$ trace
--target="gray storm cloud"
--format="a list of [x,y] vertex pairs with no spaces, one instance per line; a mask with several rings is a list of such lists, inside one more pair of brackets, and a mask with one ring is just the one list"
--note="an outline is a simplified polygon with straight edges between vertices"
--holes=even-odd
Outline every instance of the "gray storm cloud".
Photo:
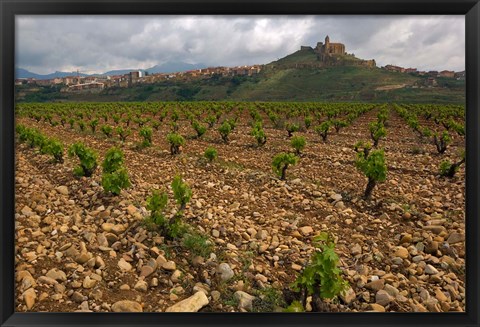
[[314,45],[328,34],[331,41],[345,43],[348,52],[364,59],[376,59],[378,65],[392,64],[424,70],[465,70],[465,25],[464,16],[140,16],[16,16],[16,66],[41,74],[57,71],[81,71],[89,73],[99,73],[114,69],[147,68],[169,61],[182,61],[190,63],[200,63],[210,66],[231,66],[251,64],[265,64],[298,50],[301,45]]

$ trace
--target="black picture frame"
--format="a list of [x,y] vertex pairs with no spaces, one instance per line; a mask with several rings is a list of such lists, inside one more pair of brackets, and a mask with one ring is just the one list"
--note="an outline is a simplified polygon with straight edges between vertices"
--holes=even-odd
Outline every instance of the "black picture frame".
[[[480,262],[478,258],[480,246],[479,237],[479,153],[480,101],[479,97],[480,25],[480,5],[478,0],[367,0],[300,0],[260,0],[256,1],[222,0],[143,0],[139,1],[81,0],[77,1],[53,0],[23,1],[0,0],[1,65],[0,70],[1,81],[0,96],[1,101],[0,120],[1,127],[0,140],[0,183],[1,187],[0,202],[1,213],[0,226],[1,237],[0,248],[0,326],[82,326],[86,325],[125,326],[242,325],[257,326],[301,326],[306,325],[365,326],[369,325],[396,326],[432,325],[439,326],[478,326],[480,321],[479,288]],[[179,313],[128,313],[123,314],[107,313],[15,313],[14,308],[14,97],[14,49],[15,15],[39,15],[44,14],[64,15],[73,14],[241,14],[408,14],[420,15],[427,14],[447,14],[465,15],[466,21],[466,200],[467,225],[466,232],[466,280],[467,292],[465,313],[322,313],[292,314],[268,313],[262,314],[244,313],[199,313],[195,314]]]

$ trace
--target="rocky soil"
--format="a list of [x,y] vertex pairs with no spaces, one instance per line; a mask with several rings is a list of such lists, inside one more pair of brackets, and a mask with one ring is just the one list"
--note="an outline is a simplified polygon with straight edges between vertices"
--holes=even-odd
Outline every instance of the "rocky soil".
[[[351,288],[338,299],[327,304],[328,311],[349,311],[444,312],[465,310],[465,175],[463,166],[453,179],[438,177],[438,164],[445,158],[456,158],[458,150],[464,148],[464,139],[457,136],[445,155],[438,155],[433,145],[422,142],[392,110],[387,125],[388,136],[379,143],[385,150],[389,172],[386,182],[377,186],[370,201],[361,199],[367,181],[354,166],[355,153],[352,148],[357,140],[369,140],[368,123],[376,118],[376,110],[361,116],[354,124],[331,135],[326,144],[311,130],[298,132],[307,138],[307,146],[298,165],[289,168],[286,181],[279,181],[270,168],[272,155],[290,148],[286,132],[266,126],[267,144],[262,148],[255,147],[245,115],[232,135],[230,144],[223,144],[217,131],[210,129],[202,139],[188,139],[181,155],[170,156],[165,138],[167,123],[155,132],[152,148],[137,150],[138,135],[132,135],[123,148],[132,186],[116,197],[105,193],[101,185],[101,168],[90,178],[74,179],[72,171],[77,162],[74,158],[65,158],[64,164],[52,164],[49,157],[18,143],[16,147],[15,254],[17,311],[82,312],[275,311],[284,304],[283,291],[289,287],[315,250],[311,238],[324,230],[335,236],[342,271]],[[149,214],[145,201],[153,189],[163,189],[169,193],[169,210],[175,211],[170,183],[177,172],[192,187],[193,197],[185,212],[185,220],[210,238],[215,250],[205,257],[195,256],[179,242],[168,240],[147,228],[143,221]],[[17,123],[38,128],[48,135],[58,137],[67,145],[81,140],[98,152],[102,161],[105,152],[118,141],[89,133],[22,118]],[[210,164],[201,157],[208,145],[216,146],[220,159]],[[181,121],[180,134],[195,135],[188,121]]]

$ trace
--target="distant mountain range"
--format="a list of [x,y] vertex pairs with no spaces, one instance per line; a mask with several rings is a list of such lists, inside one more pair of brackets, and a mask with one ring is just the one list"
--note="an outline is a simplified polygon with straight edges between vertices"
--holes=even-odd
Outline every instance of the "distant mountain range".
[[[43,75],[41,74],[34,73],[22,68],[16,67],[16,73],[15,71],[16,78],[34,78],[38,80],[42,80],[55,78],[60,77],[60,78],[68,76],[76,76],[78,72],[61,72],[57,71],[53,73]],[[83,76],[88,76],[87,74],[83,74],[81,73],[78,75]]]
[[[156,65],[150,68],[146,69],[129,69],[113,70],[100,74],[90,74],[78,73],[78,75],[83,77],[88,76],[106,76],[121,75],[126,74],[132,71],[141,71],[146,72],[149,74],[165,73],[169,73],[185,71],[206,68],[207,66],[201,63],[195,64],[191,64],[183,62],[167,62],[160,65]],[[68,76],[76,76],[78,72],[61,72],[57,71],[53,73],[43,75],[35,73],[19,67],[16,67],[16,78],[34,78],[38,80],[43,80],[56,78],[60,78]]]

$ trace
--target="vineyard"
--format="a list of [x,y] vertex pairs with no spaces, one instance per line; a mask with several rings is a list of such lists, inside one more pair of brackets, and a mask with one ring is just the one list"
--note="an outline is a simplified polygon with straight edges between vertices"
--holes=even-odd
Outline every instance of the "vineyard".
[[79,312],[166,311],[237,312],[319,311],[324,312],[370,311],[383,312],[444,312],[465,310],[465,107],[455,105],[253,102],[164,102],[160,103],[134,103],[18,104],[16,108],[16,243],[15,254],[17,311]]

